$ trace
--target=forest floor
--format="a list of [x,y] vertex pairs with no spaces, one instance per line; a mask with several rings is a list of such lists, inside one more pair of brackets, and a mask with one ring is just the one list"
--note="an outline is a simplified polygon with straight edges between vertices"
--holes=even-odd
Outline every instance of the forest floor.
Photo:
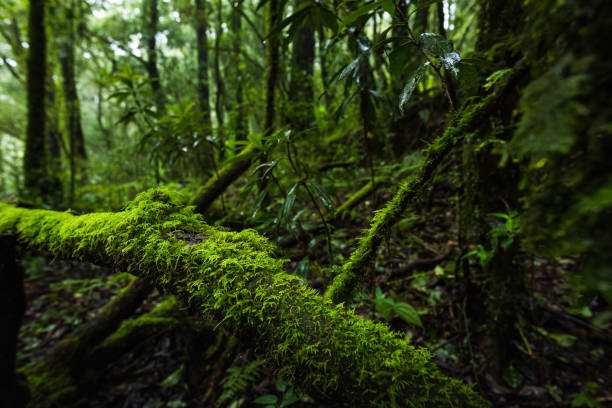
[[[472,384],[497,407],[612,407],[612,329],[610,325],[597,327],[597,317],[607,306],[598,295],[588,299],[572,290],[566,276],[578,267],[576,259],[528,259],[527,309],[519,321],[516,338],[511,341],[512,359],[502,370],[495,369],[485,326],[474,325],[469,310],[464,279],[455,273],[458,254],[455,207],[456,197],[452,191],[440,189],[416,216],[408,217],[396,226],[390,238],[381,249],[376,266],[376,284],[385,294],[386,299],[410,304],[418,311],[423,327],[408,324],[396,315],[389,315],[388,322],[392,328],[409,336],[414,344],[432,349],[436,364],[448,375]],[[201,379],[196,386],[186,387],[181,375],[184,370],[185,352],[180,332],[162,331],[156,335],[145,338],[117,361],[111,362],[93,383],[85,386],[74,406],[103,407],[159,407],[320,406],[275,376],[263,361],[257,360],[245,345],[228,346],[228,336],[220,334],[207,350]],[[68,263],[33,254],[24,254],[22,261],[26,271],[25,291],[28,303],[19,339],[18,366],[41,359],[49,347],[90,317],[127,283],[124,275],[112,275],[110,270],[83,263]],[[365,317],[386,320],[377,310],[375,303],[383,298],[379,295],[365,296],[356,310]],[[364,218],[344,222],[336,231],[343,236],[358,237],[367,224]],[[164,297],[155,291],[135,314],[143,314]],[[366,214],[370,211],[366,202],[355,213]],[[224,358],[218,358],[224,347],[230,350]],[[295,269],[300,257],[287,266]],[[350,246],[338,249],[348,255]],[[320,286],[321,277],[311,280]],[[311,260],[313,270],[317,260]]]

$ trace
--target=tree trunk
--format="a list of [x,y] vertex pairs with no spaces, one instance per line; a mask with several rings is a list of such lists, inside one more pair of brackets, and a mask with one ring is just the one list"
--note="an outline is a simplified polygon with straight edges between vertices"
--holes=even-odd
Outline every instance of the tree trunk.
[[147,54],[147,58],[145,66],[150,80],[156,107],[158,117],[165,115],[166,96],[162,88],[161,79],[158,68],[157,61],[156,38],[158,31],[158,4],[157,0],[143,0],[143,35]]
[[210,133],[212,128],[211,121],[209,94],[208,71],[208,39],[206,31],[207,29],[207,13],[204,0],[195,0],[195,26],[197,46],[197,78],[198,100],[198,106],[203,116],[201,124],[204,134]]
[[47,183],[48,174],[47,169],[47,156],[45,140],[45,124],[46,120],[45,105],[45,87],[47,54],[46,49],[45,16],[45,0],[30,0],[28,41],[30,45],[27,62],[27,92],[28,118],[23,167],[24,165],[24,181],[26,194],[30,200],[40,199],[46,201],[49,193]]
[[[272,35],[266,41],[266,80],[265,102],[264,135],[269,136],[274,132],[276,115],[275,94],[278,79],[280,63],[280,40],[278,35]],[[279,23],[282,17],[282,12],[278,0],[270,0],[268,5],[267,28],[269,34]]]
[[236,140],[245,140],[248,133],[248,127],[246,113],[244,103],[244,71],[241,45],[242,31],[242,14],[243,0],[237,0],[232,6],[231,24],[232,42],[233,53],[236,61],[233,65],[234,75],[236,82],[235,99],[233,116],[234,130]]
[[58,55],[62,73],[66,112],[66,117],[70,150],[70,168],[71,172],[70,187],[70,201],[73,202],[75,198],[75,190],[76,184],[82,185],[87,182],[87,174],[86,170],[87,156],[81,120],[80,104],[76,85],[75,68],[75,27],[74,2],[72,6],[64,8],[66,18],[64,35]]
[[483,407],[488,405],[470,387],[444,376],[430,360],[431,356],[426,350],[417,349],[385,326],[359,317],[351,310],[324,301],[318,294],[284,271],[284,261],[273,257],[274,248],[267,240],[253,231],[232,232],[220,231],[204,223],[174,192],[155,189],[141,194],[121,212],[76,216],[63,212],[21,209],[0,203],[0,231],[17,233],[21,242],[28,247],[48,250],[53,256],[75,257],[96,262],[112,263],[116,268],[137,274],[150,284],[177,296],[192,310],[200,311],[202,318],[211,318],[249,344],[287,379],[321,402],[356,407],[376,405],[389,405],[425,407]]
[[[286,114],[289,123],[295,132],[300,132],[305,131],[313,126],[314,118],[313,74],[315,51],[314,33],[313,28],[310,24],[306,24],[299,28],[293,40],[293,44],[291,60],[289,91],[289,103]],[[296,0],[294,6],[296,9],[309,0]]]

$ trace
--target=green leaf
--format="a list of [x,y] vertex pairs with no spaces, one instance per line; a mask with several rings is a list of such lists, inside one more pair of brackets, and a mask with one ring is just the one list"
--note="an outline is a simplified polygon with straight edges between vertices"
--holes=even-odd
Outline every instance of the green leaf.
[[323,25],[327,27],[332,30],[335,34],[338,30],[339,26],[338,22],[339,20],[338,16],[326,8],[321,6],[319,7],[321,19],[323,23]]
[[350,25],[356,21],[360,17],[379,7],[380,4],[377,2],[372,2],[361,7],[351,12],[348,16],[344,18],[343,22],[346,26]]
[[299,401],[300,399],[295,393],[293,388],[289,388],[283,397],[280,407],[282,408],[287,407]]
[[378,313],[382,314],[385,319],[389,320],[394,307],[395,303],[392,299],[388,299],[383,298],[379,299],[375,299],[375,308]]
[[299,184],[295,183],[287,194],[284,205],[282,209],[281,221],[281,225],[285,225],[294,204],[296,197],[297,188]]
[[312,4],[302,3],[306,5],[299,9],[293,14],[282,21],[275,27],[271,29],[270,33],[266,37],[266,39],[275,36],[279,35],[288,25],[296,26],[296,29],[307,18],[309,14],[312,10],[314,6]]
[[260,192],[253,205],[252,214],[251,212],[251,217],[253,220],[256,216],[261,207],[261,206],[265,199],[267,195],[267,190],[265,189]]
[[411,46],[406,45],[393,49],[389,54],[389,67],[390,75],[395,78],[399,77],[403,70],[411,55]]
[[412,324],[418,326],[422,328],[423,327],[422,322],[416,310],[410,304],[403,302],[399,302],[394,304],[393,310],[397,315],[399,317],[407,323]]
[[297,265],[296,270],[296,276],[298,276],[302,281],[306,282],[307,280],[307,275],[309,267],[309,259],[308,257],[304,257]]
[[523,380],[523,375],[511,364],[503,371],[502,376],[507,385],[513,388],[520,386]]
[[339,77],[340,80],[344,79],[349,74],[358,68],[360,61],[361,57],[357,57],[357,58],[347,65],[341,73]]
[[276,389],[280,392],[284,392],[287,388],[287,382],[282,379],[278,379],[276,383]]
[[393,0],[382,0],[381,5],[382,9],[393,17],[395,16],[395,12],[396,10],[395,5]]
[[269,404],[277,404],[278,400],[278,396],[271,394],[268,394],[261,396],[254,400],[253,403],[264,405]]
[[323,204],[326,208],[329,213],[333,215],[335,207],[333,200],[329,194],[325,190],[321,185],[312,180],[309,180],[308,183],[312,188],[314,192],[317,197]]
[[420,40],[426,53],[438,58],[445,69],[457,76],[459,72],[457,67],[461,60],[460,55],[454,49],[453,42],[438,34],[432,33],[424,33],[420,35]]
[[548,337],[549,337],[559,344],[561,347],[568,348],[572,346],[575,342],[576,341],[576,337],[572,335],[560,333],[548,333]]
[[426,63],[420,66],[415,71],[409,79],[401,93],[400,98],[399,104],[399,108],[402,114],[404,113],[404,106],[409,100],[416,87],[423,77],[430,62],[426,62]]

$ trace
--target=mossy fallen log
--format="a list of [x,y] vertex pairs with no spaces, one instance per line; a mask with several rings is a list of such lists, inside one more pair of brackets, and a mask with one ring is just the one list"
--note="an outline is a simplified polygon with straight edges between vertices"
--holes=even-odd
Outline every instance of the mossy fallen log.
[[488,406],[486,402],[467,385],[444,376],[432,362],[429,351],[411,345],[386,325],[363,319],[342,305],[334,305],[284,271],[284,261],[274,257],[274,248],[267,239],[253,231],[227,232],[209,226],[174,192],[155,189],[141,194],[119,213],[94,213],[80,216],[44,210],[27,210],[0,203],[0,232],[16,233],[23,245],[46,250],[57,256],[77,258],[95,262],[113,263],[117,268],[134,273],[168,293],[176,295],[192,310],[200,310],[203,318],[212,319],[247,342],[283,376],[320,401],[342,406],[474,407]]
[[395,223],[400,220],[408,205],[415,202],[429,182],[438,166],[455,146],[459,144],[467,134],[472,131],[496,109],[508,92],[513,90],[515,83],[526,70],[522,60],[512,73],[508,74],[505,83],[481,101],[465,108],[438,138],[428,147],[426,160],[418,174],[407,182],[401,184],[393,198],[381,209],[376,212],[371,222],[371,226],[359,242],[359,246],[351,255],[349,259],[342,267],[341,271],[334,279],[333,283],[326,292],[326,298],[335,303],[351,303],[361,286],[368,278],[367,269],[375,256],[376,251],[386,234]]
[[253,145],[250,145],[242,151],[230,162],[224,166],[203,185],[193,197],[190,204],[194,206],[197,213],[204,213],[209,207],[227,188],[231,184],[248,169],[251,163],[251,159],[257,154],[258,148]]

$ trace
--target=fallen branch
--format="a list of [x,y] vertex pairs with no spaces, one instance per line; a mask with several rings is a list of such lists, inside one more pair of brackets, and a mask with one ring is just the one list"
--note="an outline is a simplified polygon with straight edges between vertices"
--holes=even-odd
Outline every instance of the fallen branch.
[[348,261],[343,265],[341,273],[335,277],[333,284],[328,289],[325,297],[335,303],[351,303],[361,286],[368,278],[367,270],[375,256],[376,252],[386,233],[397,222],[401,219],[403,213],[409,205],[415,202],[429,182],[438,166],[453,148],[461,142],[464,136],[481,124],[497,107],[524,71],[524,68],[517,68],[509,75],[505,83],[493,93],[485,98],[479,103],[471,105],[461,113],[455,121],[430,146],[427,151],[427,158],[418,175],[407,182],[402,184],[392,200],[382,209],[377,211],[372,220],[371,227],[361,239],[358,247],[351,255]]
[[190,204],[196,207],[196,212],[200,213],[204,213],[215,200],[241,175],[250,167],[252,157],[257,153],[258,149],[251,144],[242,151],[229,163],[224,166],[201,187],[192,199]]

